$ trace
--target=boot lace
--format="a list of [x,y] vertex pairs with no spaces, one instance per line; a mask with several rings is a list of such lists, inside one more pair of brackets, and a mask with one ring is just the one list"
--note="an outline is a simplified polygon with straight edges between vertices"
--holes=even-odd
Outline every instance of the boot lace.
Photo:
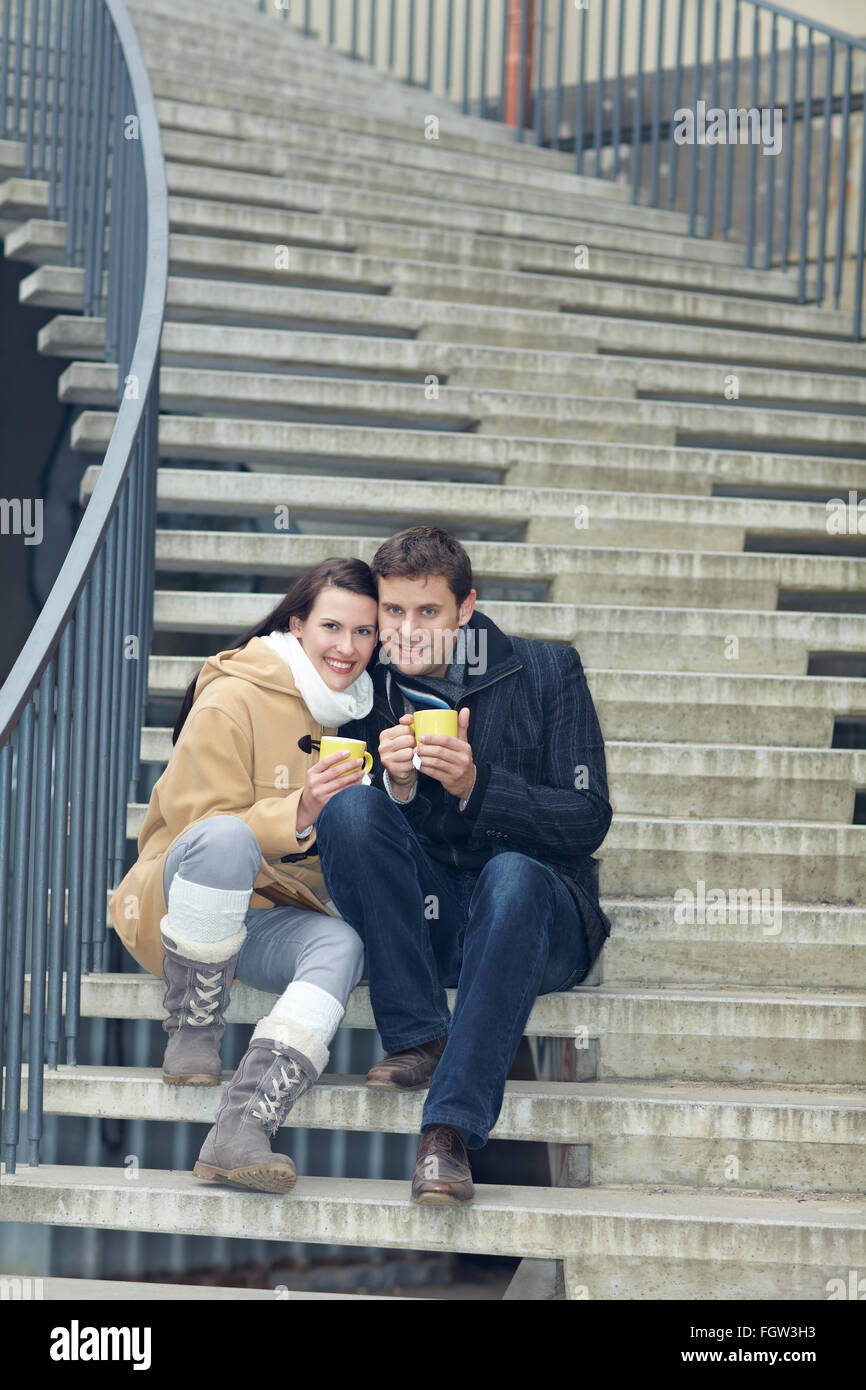
[[211,974],[196,971],[196,980],[195,993],[199,998],[191,997],[188,1007],[193,1011],[188,1015],[187,1022],[192,1026],[205,1026],[213,1022],[215,1013],[219,1005],[219,998],[222,992],[223,972],[219,970]]
[[[304,1074],[291,1058],[284,1058],[278,1068],[274,1063],[270,1074],[266,1079],[268,1084],[262,1086],[262,1093],[252,1111],[271,1134],[275,1133],[279,1126],[282,1117],[281,1112],[283,1106],[291,1097],[293,1089],[297,1088],[303,1084]],[[274,1055],[278,1057],[283,1055],[274,1050]]]

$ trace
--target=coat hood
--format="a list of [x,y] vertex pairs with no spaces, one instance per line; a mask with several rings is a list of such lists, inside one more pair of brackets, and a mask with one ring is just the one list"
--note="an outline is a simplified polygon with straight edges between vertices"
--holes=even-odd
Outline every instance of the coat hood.
[[242,649],[227,649],[209,657],[204,663],[196,682],[194,701],[198,699],[205,689],[222,676],[239,678],[265,689],[269,689],[301,699],[291,669],[273,649],[258,636],[249,640]]

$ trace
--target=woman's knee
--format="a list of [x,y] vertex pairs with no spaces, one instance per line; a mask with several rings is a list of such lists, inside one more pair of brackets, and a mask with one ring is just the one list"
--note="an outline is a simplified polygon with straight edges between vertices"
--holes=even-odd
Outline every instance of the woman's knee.
[[199,822],[188,829],[173,846],[166,861],[164,887],[167,895],[171,880],[177,872],[184,879],[214,888],[235,891],[252,887],[261,865],[261,850],[251,827],[239,817],[230,815],[216,815]]
[[355,930],[341,918],[323,917],[322,923],[304,944],[298,958],[294,979],[312,982],[344,1003],[362,977],[365,957],[363,941]]

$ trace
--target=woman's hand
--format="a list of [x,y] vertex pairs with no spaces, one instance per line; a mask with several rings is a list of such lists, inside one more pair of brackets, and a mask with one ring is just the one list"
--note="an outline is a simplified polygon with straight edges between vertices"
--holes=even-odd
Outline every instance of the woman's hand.
[[388,773],[390,782],[395,795],[404,800],[418,777],[412,761],[416,746],[412,726],[414,714],[408,713],[403,715],[397,725],[382,731],[378,750],[380,759]]
[[314,824],[322,808],[333,796],[346,787],[359,784],[364,776],[364,758],[349,758],[346,752],[336,752],[320,760],[308,769],[296,816],[296,831],[302,831]]

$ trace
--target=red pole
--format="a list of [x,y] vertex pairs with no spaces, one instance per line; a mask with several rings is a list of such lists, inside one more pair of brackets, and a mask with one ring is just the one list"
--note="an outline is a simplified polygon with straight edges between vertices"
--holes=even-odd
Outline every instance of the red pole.
[[[522,0],[508,0],[507,26],[504,123],[516,127],[518,123],[519,107],[521,32]],[[527,125],[530,119],[530,99],[532,79],[532,38],[534,30],[534,0],[526,0],[528,11],[527,25],[528,29],[524,87],[524,120]]]

